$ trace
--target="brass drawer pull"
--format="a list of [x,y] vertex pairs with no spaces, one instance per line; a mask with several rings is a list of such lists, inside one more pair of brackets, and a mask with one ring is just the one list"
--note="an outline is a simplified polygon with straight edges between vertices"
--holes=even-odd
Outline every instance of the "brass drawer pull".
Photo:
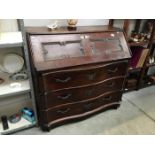
[[118,68],[117,67],[113,69],[108,69],[108,73],[111,74],[109,73],[114,73],[118,71]]
[[103,100],[110,101],[112,100],[112,96],[106,96],[106,98],[105,96]]
[[66,83],[71,80],[71,77],[67,77],[66,79],[56,79],[56,82],[65,83]]
[[107,84],[108,87],[113,87],[115,84],[115,82],[110,82],[108,83]]
[[70,108],[68,108],[64,110],[57,110],[57,113],[64,114],[70,111]]
[[60,99],[63,99],[64,100],[69,98],[69,96],[70,98],[72,94],[70,92],[69,94],[56,96]]

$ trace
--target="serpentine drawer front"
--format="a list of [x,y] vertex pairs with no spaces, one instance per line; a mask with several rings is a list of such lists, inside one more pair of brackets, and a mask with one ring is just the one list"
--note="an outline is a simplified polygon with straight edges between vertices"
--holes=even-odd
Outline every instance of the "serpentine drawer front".
[[112,77],[119,76],[124,76],[126,72],[126,69],[128,64],[125,62],[120,62],[116,63],[112,63],[106,64],[98,67],[92,66],[94,67],[90,67],[83,69],[81,69],[61,71],[54,73],[49,73],[43,74],[42,79],[44,88],[40,91],[45,91],[56,90],[66,88],[79,86],[86,85],[96,82],[99,82]]
[[55,91],[48,93],[45,94],[47,95],[42,96],[42,108],[50,108],[56,106],[60,106],[58,105],[65,104],[75,102],[88,99],[91,98],[93,98],[110,91],[113,90],[113,91],[122,90],[123,80],[124,82],[124,75],[123,77],[121,76],[122,77],[117,77],[104,80],[99,83],[95,84],[94,83],[89,86],[83,87],[77,87],[69,89],[59,90],[61,91]]
[[129,58],[131,57],[130,51],[127,45],[123,32],[120,30],[104,26],[98,26],[96,27],[78,27],[77,30],[69,31],[65,28],[61,28],[57,30],[49,31],[46,28],[40,27],[27,28],[27,37],[29,48],[29,52],[31,60],[31,65],[38,113],[39,124],[43,129],[48,131],[52,128],[67,122],[85,118],[99,112],[104,111],[107,109],[115,109],[119,107],[122,94],[127,71]]
[[45,122],[47,123],[53,121],[62,121],[61,119],[67,120],[65,119],[71,119],[75,117],[77,115],[84,114],[82,115],[87,115],[88,112],[93,112],[93,110],[94,110],[101,107],[102,108],[108,106],[108,103],[110,106],[110,103],[114,102],[118,102],[120,100],[122,93],[123,92],[112,92],[110,93],[109,93],[102,95],[99,97],[95,99],[87,101],[83,101],[72,104],[67,104],[63,106],[58,107],[50,109],[49,109],[46,111],[42,111],[43,115],[47,115],[46,116],[44,119]]

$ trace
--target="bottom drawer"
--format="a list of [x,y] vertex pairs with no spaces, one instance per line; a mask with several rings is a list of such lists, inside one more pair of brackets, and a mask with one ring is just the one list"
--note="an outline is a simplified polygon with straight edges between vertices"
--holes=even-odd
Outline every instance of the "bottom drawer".
[[58,120],[55,122],[62,121],[67,119],[71,119],[77,115],[77,117],[81,115],[90,111],[94,112],[92,111],[106,104],[120,101],[122,96],[122,91],[118,91],[116,92],[112,92],[104,94],[97,98],[96,99],[84,101],[78,102],[74,104],[69,104],[55,108],[47,110],[41,112],[42,114],[42,119],[43,123],[49,123],[53,121]]

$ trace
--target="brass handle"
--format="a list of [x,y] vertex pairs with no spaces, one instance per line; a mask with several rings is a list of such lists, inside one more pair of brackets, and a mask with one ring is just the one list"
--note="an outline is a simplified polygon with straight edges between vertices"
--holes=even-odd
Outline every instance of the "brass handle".
[[66,83],[71,80],[71,77],[67,77],[66,79],[56,79],[56,82],[65,83]]
[[68,108],[64,110],[57,110],[57,113],[64,114],[68,112],[69,110],[70,112],[70,108]]
[[72,94],[70,92],[69,94],[57,96],[59,98],[64,100],[69,98]]
[[109,73],[114,73],[118,71],[118,68],[117,67],[113,69],[108,69],[108,73],[111,74]]

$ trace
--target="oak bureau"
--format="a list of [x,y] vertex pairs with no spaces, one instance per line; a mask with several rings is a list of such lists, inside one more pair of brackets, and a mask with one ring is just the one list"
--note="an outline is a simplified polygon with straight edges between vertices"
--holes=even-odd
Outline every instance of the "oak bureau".
[[128,64],[129,59],[131,56],[124,34],[121,30],[108,27],[109,26],[97,26],[95,27],[79,27],[75,30],[69,31],[65,27],[52,31],[48,31],[46,27],[27,27],[27,39],[29,47],[29,51],[35,91],[36,101],[38,113],[39,124],[43,130],[48,131],[52,128],[70,121],[74,121],[108,109],[117,109],[120,105],[119,101],[121,100],[123,88],[127,72]]

